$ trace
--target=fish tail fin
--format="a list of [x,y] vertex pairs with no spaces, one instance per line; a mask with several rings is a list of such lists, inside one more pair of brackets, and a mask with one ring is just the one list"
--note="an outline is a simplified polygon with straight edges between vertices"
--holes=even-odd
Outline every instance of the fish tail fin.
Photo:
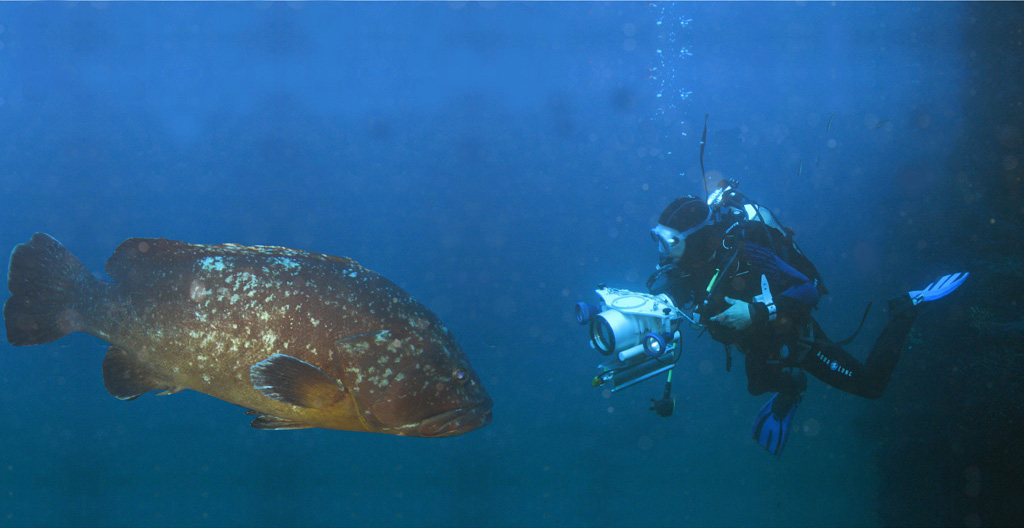
[[8,341],[14,346],[26,346],[52,342],[69,333],[85,329],[83,308],[91,304],[102,286],[102,281],[93,276],[78,258],[52,237],[43,233],[36,233],[29,242],[17,245],[11,253],[8,278],[8,287],[12,295],[6,302],[4,308],[4,317]]

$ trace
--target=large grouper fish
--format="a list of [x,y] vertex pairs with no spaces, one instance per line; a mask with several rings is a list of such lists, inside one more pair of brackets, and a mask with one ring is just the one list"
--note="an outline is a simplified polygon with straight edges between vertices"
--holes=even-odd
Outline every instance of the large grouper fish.
[[12,295],[5,303],[4,313],[8,342],[17,346],[44,344],[79,330],[111,343],[101,366],[107,391],[119,399],[130,400],[150,391],[172,394],[188,388],[242,406],[256,416],[251,425],[260,429],[297,429],[313,427],[427,437],[455,436],[489,424],[492,402],[451,331],[427,308],[389,280],[349,259],[281,247],[193,244],[165,239],[131,238],[121,243],[104,267],[115,283],[97,279],[75,256],[51,236],[37,232],[29,242],[13,248],[7,284]]

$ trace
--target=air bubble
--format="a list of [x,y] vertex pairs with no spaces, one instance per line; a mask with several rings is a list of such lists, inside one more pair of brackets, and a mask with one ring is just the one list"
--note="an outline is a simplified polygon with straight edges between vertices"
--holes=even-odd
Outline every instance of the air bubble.
[[658,102],[654,114],[650,119],[659,121],[657,125],[665,130],[664,137],[670,141],[686,135],[682,127],[685,117],[677,103],[688,100],[693,92],[679,86],[691,77],[682,71],[682,61],[693,55],[683,41],[683,29],[688,30],[692,19],[678,15],[675,10],[679,8],[677,4],[660,4],[651,4],[657,11],[656,26],[667,26],[656,31],[655,64],[647,69],[651,73],[647,79],[655,85],[655,98]]

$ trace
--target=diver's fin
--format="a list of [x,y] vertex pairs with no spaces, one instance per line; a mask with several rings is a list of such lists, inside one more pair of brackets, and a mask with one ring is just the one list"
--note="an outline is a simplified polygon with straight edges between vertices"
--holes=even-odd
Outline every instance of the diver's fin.
[[966,279],[969,275],[968,271],[944,276],[933,282],[921,290],[907,292],[915,306],[923,302],[932,301],[942,298],[957,289]]
[[110,394],[122,400],[132,400],[147,392],[158,390],[165,391],[161,394],[173,394],[183,389],[177,387],[173,387],[159,380],[149,367],[139,360],[136,355],[111,345],[104,358],[102,368],[105,387]]
[[281,418],[271,415],[260,415],[249,424],[256,429],[273,430],[291,430],[311,428],[312,426],[302,422]]
[[268,397],[283,403],[309,408],[324,409],[331,407],[347,397],[344,387],[315,366],[291,356],[282,354],[276,354],[250,367],[251,380],[255,389]]
[[[796,399],[792,400],[787,410],[783,408],[787,402],[780,398],[777,392],[762,408],[756,416],[752,432],[753,439],[773,455],[779,455],[788,437],[789,431],[798,403]],[[785,413],[781,419],[777,415]]]

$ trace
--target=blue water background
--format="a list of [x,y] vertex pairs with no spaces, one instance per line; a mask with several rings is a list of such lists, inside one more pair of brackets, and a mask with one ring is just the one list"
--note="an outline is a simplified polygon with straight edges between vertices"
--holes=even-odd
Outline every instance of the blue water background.
[[[81,334],[30,349],[0,345],[0,526],[726,526],[878,524],[875,440],[858,433],[858,416],[871,406],[898,406],[899,401],[862,401],[812,380],[784,456],[772,458],[748,437],[752,418],[767,398],[748,395],[740,358],[728,373],[721,346],[694,333],[675,373],[676,413],[664,420],[646,409],[663,387],[656,381],[611,395],[589,385],[599,359],[572,318],[572,302],[592,298],[597,283],[640,290],[657,259],[647,230],[673,196],[703,193],[697,156],[704,113],[710,113],[705,161],[710,179],[737,178],[746,194],[773,208],[825,275],[830,291],[816,317],[837,338],[854,328],[865,304],[923,284],[963,262],[934,250],[944,234],[931,233],[898,248],[889,243],[895,233],[950,210],[948,156],[965,134],[964,101],[973,97],[964,80],[969,62],[992,60],[963,43],[967,7],[959,3],[706,3],[192,4],[0,4],[0,248],[11,248],[40,230],[54,235],[98,273],[115,246],[126,237],[151,236],[198,242],[280,245],[351,257],[395,281],[437,313],[456,334],[495,401],[493,424],[464,436],[437,440],[319,430],[276,432],[254,430],[236,406],[194,392],[122,402],[105,393],[100,368],[106,344]],[[893,383],[927,356],[907,354]],[[876,312],[863,333],[876,335],[884,319]],[[871,338],[851,347],[863,359]]]

